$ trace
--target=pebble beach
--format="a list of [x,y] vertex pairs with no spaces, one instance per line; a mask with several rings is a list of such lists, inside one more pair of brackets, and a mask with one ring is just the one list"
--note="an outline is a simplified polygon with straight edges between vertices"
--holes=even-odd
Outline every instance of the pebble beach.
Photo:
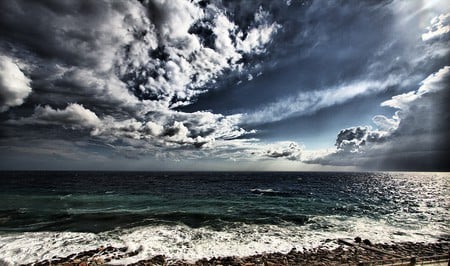
[[322,247],[300,250],[293,249],[287,253],[265,253],[242,257],[236,257],[232,256],[226,257],[203,258],[194,262],[188,261],[170,259],[170,257],[165,255],[156,255],[151,258],[128,264],[120,262],[139,254],[140,250],[131,251],[124,248],[118,248],[110,246],[106,247],[100,247],[96,249],[73,254],[63,258],[57,257],[50,260],[45,260],[25,265],[77,265],[81,266],[100,265],[163,265],[186,266],[217,266],[221,265],[250,266],[298,265],[420,265],[448,265],[450,246],[449,242],[424,243],[420,242],[406,242],[385,244],[383,243],[372,244],[370,241],[365,244],[361,243],[357,240],[332,240],[338,242],[339,246],[333,249]]

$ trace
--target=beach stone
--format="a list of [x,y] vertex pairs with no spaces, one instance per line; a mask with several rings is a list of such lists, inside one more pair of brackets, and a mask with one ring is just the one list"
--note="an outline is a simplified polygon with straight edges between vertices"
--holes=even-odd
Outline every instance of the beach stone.
[[364,239],[363,242],[365,245],[371,246],[372,244],[370,240],[366,239]]
[[154,262],[159,264],[163,264],[165,261],[165,256],[163,255],[159,255],[155,256],[151,259],[153,263]]
[[95,262],[98,264],[104,264],[105,262],[106,261],[102,258],[95,258],[94,261]]
[[361,243],[362,240],[361,237],[358,236],[354,238],[354,241],[357,243]]
[[[289,253],[266,253],[243,257],[234,257],[234,256],[214,258],[209,260],[204,258],[193,263],[181,260],[179,261],[167,261],[165,256],[161,255],[152,258],[139,261],[129,265],[137,265],[164,266],[168,265],[179,266],[216,266],[220,265],[233,266],[270,266],[293,265],[339,265],[343,264],[350,265],[359,265],[359,263],[364,263],[361,265],[370,265],[371,261],[382,260],[386,263],[397,263],[399,260],[391,256],[362,248],[365,247],[356,245],[352,247],[344,247],[340,246],[334,249],[327,249],[325,246],[307,250],[304,248],[303,252],[292,249]],[[373,246],[386,251],[391,250],[392,253],[406,257],[416,257],[420,263],[420,257],[438,255],[445,257],[449,255],[449,244],[445,243],[434,244],[430,243],[397,243],[392,245],[382,244],[374,244]],[[45,260],[38,262],[27,264],[31,266],[50,265],[65,265],[69,266],[82,265],[90,266],[99,265],[110,262],[113,255],[120,257],[117,253],[118,248],[109,247],[104,249],[114,250],[114,253],[110,252],[104,252],[105,259],[102,259],[97,252],[93,256],[89,256],[93,251],[82,252],[57,260]],[[124,257],[129,257],[128,252]]]

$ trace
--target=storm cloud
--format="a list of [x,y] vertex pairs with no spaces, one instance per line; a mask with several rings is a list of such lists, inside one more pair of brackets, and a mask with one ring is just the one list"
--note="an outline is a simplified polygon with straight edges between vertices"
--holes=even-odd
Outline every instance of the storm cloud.
[[450,141],[448,140],[450,116],[446,105],[450,99],[450,67],[446,66],[425,79],[417,90],[394,96],[390,99],[381,103],[382,106],[390,107],[396,109],[395,115],[390,118],[379,114],[373,118],[373,122],[379,127],[375,130],[368,126],[361,126],[344,129],[339,132],[336,142],[336,152],[306,162],[334,165],[351,165],[362,166],[366,168],[375,167],[377,169],[428,170],[432,169],[449,170],[448,159],[450,155]]
[[[269,162],[301,170],[313,164],[360,167],[366,169],[410,169],[411,162],[421,161],[417,169],[442,169],[447,152],[448,116],[444,101],[448,100],[449,44],[449,9],[444,0],[430,3],[391,1],[360,1],[338,2],[301,0],[283,1],[172,0],[92,1],[47,0],[43,1],[7,0],[0,2],[0,155],[3,168],[20,164],[20,158],[29,158],[30,165],[56,167],[52,161],[77,160],[76,168],[95,168],[95,164],[82,159],[98,160],[107,169],[116,165],[123,159],[143,169],[158,169],[160,164],[169,169],[179,163],[186,166],[195,161],[209,161],[213,166],[230,165],[230,169],[253,169],[257,162]],[[369,126],[365,122],[370,116],[373,120]],[[253,168],[240,166],[248,162]]]
[[190,145],[197,148],[213,143],[215,139],[231,139],[245,135],[247,131],[237,126],[233,116],[227,117],[205,111],[185,113],[173,109],[179,106],[191,103],[194,97],[206,91],[205,84],[213,84],[216,78],[226,71],[244,71],[245,64],[240,61],[244,55],[265,53],[265,47],[279,27],[262,8],[255,9],[251,27],[240,29],[222,7],[211,4],[206,5],[190,1],[79,1],[50,1],[40,2],[18,1],[2,1],[0,25],[3,37],[0,41],[1,53],[21,58],[30,81],[7,56],[2,56],[2,112],[11,106],[20,106],[31,91],[30,82],[36,93],[20,113],[32,112],[30,116],[6,120],[8,126],[32,125],[59,126],[72,130],[79,129],[88,130],[91,136],[112,142],[120,138],[140,139],[157,146]]
[[295,161],[301,159],[301,149],[297,143],[293,142],[289,143],[279,143],[276,145],[271,144],[271,147],[266,150],[264,155],[271,158],[285,158],[289,160]]

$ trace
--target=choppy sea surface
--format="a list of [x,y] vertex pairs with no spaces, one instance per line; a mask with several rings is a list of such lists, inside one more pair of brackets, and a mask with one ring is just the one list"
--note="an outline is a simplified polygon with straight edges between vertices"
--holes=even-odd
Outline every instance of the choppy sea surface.
[[0,172],[0,261],[4,263],[27,263],[110,245],[140,251],[138,255],[116,263],[127,263],[163,254],[170,258],[194,260],[206,257],[234,255],[251,255],[264,252],[287,252],[294,247],[300,249],[323,245],[334,245],[329,239],[361,237],[369,239],[373,242],[418,241],[433,242],[450,239],[449,213],[450,203],[450,173],[381,172],[359,173],[301,172],[297,173],[285,172],[226,173],[206,172],[197,173],[181,172]]

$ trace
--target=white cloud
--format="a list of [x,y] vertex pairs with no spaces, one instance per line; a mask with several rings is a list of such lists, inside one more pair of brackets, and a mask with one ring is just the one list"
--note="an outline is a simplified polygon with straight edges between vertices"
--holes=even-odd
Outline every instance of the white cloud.
[[261,6],[259,10],[255,15],[254,19],[257,27],[250,29],[244,39],[242,31],[238,35],[239,38],[237,39],[238,43],[237,48],[247,53],[260,53],[265,51],[264,47],[271,39],[273,33],[277,31],[280,27],[277,23],[268,24],[270,14],[262,9]]
[[75,104],[70,104],[64,109],[54,109],[47,105],[43,107],[39,106],[36,107],[32,116],[26,118],[22,118],[18,120],[10,120],[9,123],[14,124],[29,124],[52,125],[60,125],[74,129],[89,128],[94,128],[102,123],[95,113],[87,109],[83,105]]
[[[257,159],[280,158],[299,161],[302,150],[297,143],[283,142],[266,145],[258,140],[246,138],[255,131],[244,129],[238,125],[278,121],[289,117],[311,114],[321,109],[340,104],[355,98],[379,92],[392,85],[400,84],[401,76],[389,77],[383,81],[374,75],[369,75],[368,80],[359,80],[335,86],[297,94],[271,103],[249,114],[223,115],[207,111],[189,112],[176,111],[176,108],[193,103],[198,95],[206,92],[216,80],[229,70],[239,72],[250,81],[255,76],[245,72],[246,61],[253,56],[263,54],[281,27],[265,9],[259,8],[241,25],[237,17],[218,2],[209,3],[206,7],[201,7],[195,1],[183,0],[118,1],[93,1],[85,4],[91,6],[89,16],[77,9],[80,5],[75,2],[62,3],[60,7],[68,7],[65,12],[52,12],[50,3],[44,8],[35,8],[30,14],[30,21],[36,21],[35,27],[28,28],[23,32],[14,32],[19,44],[10,53],[15,56],[24,53],[34,84],[38,84],[40,93],[36,93],[33,104],[40,104],[31,116],[20,119],[15,118],[22,112],[12,113],[8,123],[17,125],[26,124],[57,126],[90,133],[93,139],[101,141],[127,154],[138,153],[147,154],[158,150],[177,157],[205,158],[211,155],[226,158],[247,158],[253,151]],[[434,94],[445,73],[438,74],[423,83],[423,89],[394,97],[382,105],[400,109],[393,117],[376,116],[372,119],[379,129],[364,128],[364,135],[359,138],[343,138],[338,145],[340,150],[361,154],[370,145],[377,143],[377,138],[404,131],[404,121],[410,118],[409,107],[422,101],[426,94]],[[432,21],[433,26],[422,37],[425,41],[448,36],[448,15],[441,15]],[[27,17],[20,17],[20,10],[28,10],[31,2],[17,1],[18,13],[11,13],[15,23]],[[12,106],[20,105],[30,92],[31,88],[25,93],[16,94],[17,103],[0,106],[5,110]],[[46,39],[46,45],[42,47],[28,40],[33,36],[39,36],[38,40]],[[354,133],[364,127],[355,127],[345,131]],[[325,42],[328,37],[319,36],[317,43]],[[378,67],[385,68],[384,61]]]
[[431,21],[431,26],[427,28],[429,32],[422,34],[422,40],[425,41],[430,41],[435,39],[442,38],[448,35],[450,31],[450,13],[446,13],[433,18]]
[[145,37],[130,42],[129,49],[124,50],[117,61],[120,77],[128,77],[127,82],[129,86],[139,86],[138,94],[147,97],[154,98],[167,108],[173,108],[189,104],[195,96],[205,92],[202,88],[207,84],[213,83],[226,69],[237,70],[242,69],[242,63],[238,63],[244,54],[260,54],[265,52],[264,48],[269,42],[280,26],[274,22],[270,24],[268,13],[261,9],[256,12],[254,19],[254,25],[248,29],[241,29],[230,19],[225,10],[219,8],[212,3],[203,8],[191,1],[177,0],[175,1],[152,1],[153,12],[157,12],[158,16],[149,19]]
[[[25,32],[19,26],[15,35],[18,43],[17,54],[25,53],[24,62],[39,88],[33,103],[37,105],[30,116],[19,118],[14,115],[4,124],[13,125],[29,125],[56,126],[90,133],[91,139],[103,142],[127,154],[152,152],[159,147],[162,153],[184,148],[194,154],[193,150],[232,146],[236,148],[241,143],[236,139],[255,132],[238,127],[241,114],[227,116],[206,111],[189,112],[175,111],[176,107],[190,104],[196,96],[204,92],[226,71],[245,71],[245,63],[241,62],[244,56],[258,55],[266,52],[265,48],[281,26],[272,21],[269,13],[260,8],[256,10],[250,27],[240,28],[236,23],[233,16],[220,4],[211,3],[203,8],[194,1],[184,0],[153,0],[120,2],[94,1],[86,4],[90,14],[79,12],[80,5],[75,2],[63,3],[55,13],[50,3],[43,8],[39,2],[28,17],[21,16],[21,9],[31,9],[31,2],[19,2],[15,5],[7,5],[8,11],[20,20],[40,21]],[[39,46],[41,39],[46,39],[46,46]],[[10,20],[10,25],[17,25],[16,20]],[[29,36],[37,36],[35,40],[28,40]]]
[[354,127],[341,130],[337,137],[336,150],[329,153],[305,160],[306,163],[314,163],[326,165],[353,165],[367,168],[384,169],[449,169],[444,159],[448,157],[449,148],[448,134],[449,132],[447,106],[449,98],[450,66],[445,66],[422,81],[420,87],[416,90],[395,96],[380,105],[398,109],[391,119],[381,115],[374,116],[373,121],[379,128],[374,130],[370,127]]
[[7,121],[12,125],[53,125],[75,130],[85,129],[90,131],[91,135],[99,138],[109,143],[113,143],[117,140],[126,141],[130,144],[138,146],[151,147],[175,147],[192,146],[196,148],[207,148],[212,146],[216,140],[230,140],[252,133],[236,126],[237,117],[233,116],[228,117],[207,112],[202,112],[186,113],[169,110],[155,112],[144,120],[139,121],[135,118],[123,119],[118,119],[108,115],[100,118],[92,111],[79,104],[73,103],[68,105],[63,109],[54,109],[48,105],[36,107],[33,114],[29,117]]
[[398,128],[398,127],[400,120],[397,113],[391,118],[387,118],[386,116],[381,115],[377,115],[372,118],[372,120],[377,127],[382,131],[386,132],[390,132]]
[[18,106],[22,105],[26,97],[30,94],[32,90],[30,86],[30,79],[24,75],[15,62],[9,57],[0,55],[0,112],[6,111],[11,107]]
[[445,89],[448,85],[447,81],[450,74],[450,66],[445,66],[436,72],[428,76],[425,80],[421,82],[421,86],[419,88],[417,92],[417,94],[421,96],[428,93],[432,93]]
[[[72,130],[88,130],[93,140],[98,140],[102,143],[107,144],[119,154],[129,158],[137,158],[148,155],[169,159],[184,158],[182,159],[218,158],[243,161],[255,161],[281,158],[292,161],[300,161],[302,150],[300,145],[292,141],[285,141],[269,143],[261,143],[258,139],[239,138],[254,132],[245,130],[236,126],[239,116],[226,116],[205,112],[184,113],[170,110],[155,113],[146,117],[147,121],[139,121],[134,118],[120,120],[109,115],[102,117],[97,116],[94,112],[79,104],[73,103],[62,109],[55,109],[49,106],[37,106],[30,117],[7,121],[13,125],[35,125],[58,126]],[[175,149],[176,153],[170,152]]]
[[385,81],[361,81],[322,90],[303,92],[298,93],[296,96],[290,97],[271,103],[260,109],[242,116],[242,122],[246,124],[255,124],[279,121],[294,116],[299,116],[311,114],[321,109],[344,103],[356,97],[371,94],[385,90],[387,87],[399,82],[392,77],[388,77]]
[[444,80],[444,83],[450,71],[450,66],[445,66],[437,72],[432,74],[422,81],[421,85],[417,91],[412,91],[399,95],[395,96],[391,99],[381,103],[381,106],[387,106],[395,108],[404,110],[408,109],[412,102],[416,101],[418,99],[423,95],[427,93],[432,93],[445,88],[445,84],[441,84]]
[[[25,1],[12,5],[6,5],[10,14],[18,20],[39,21],[27,31],[19,27],[15,33],[16,38],[37,53],[24,51],[32,55],[24,59],[32,75],[38,77],[37,83],[46,90],[53,90],[53,95],[37,94],[40,104],[61,104],[57,97],[64,97],[69,93],[76,94],[75,102],[86,104],[93,96],[104,106],[109,104],[111,108],[119,106],[128,110],[133,109],[139,114],[162,108],[171,109],[192,103],[193,98],[206,91],[205,85],[212,84],[227,70],[242,71],[243,63],[239,62],[245,54],[260,54],[265,52],[265,48],[280,26],[275,22],[270,22],[268,13],[261,9],[255,11],[254,21],[251,27],[243,29],[239,28],[232,19],[227,10],[212,3],[203,8],[193,1],[183,0],[152,0],[141,3],[137,1],[118,2],[96,1],[86,4],[92,14],[85,14],[77,10],[81,7],[76,3],[65,3],[58,7],[60,12],[50,12],[52,5],[41,8],[34,8],[29,16],[23,16],[20,10],[31,9],[33,5]],[[40,45],[40,39],[46,39],[46,46]],[[16,20],[7,20],[11,25],[16,26]],[[205,44],[207,38],[211,38],[211,45]],[[36,40],[30,40],[30,36],[36,36]],[[46,59],[50,56],[54,61]],[[195,26],[201,30],[195,31]]]

